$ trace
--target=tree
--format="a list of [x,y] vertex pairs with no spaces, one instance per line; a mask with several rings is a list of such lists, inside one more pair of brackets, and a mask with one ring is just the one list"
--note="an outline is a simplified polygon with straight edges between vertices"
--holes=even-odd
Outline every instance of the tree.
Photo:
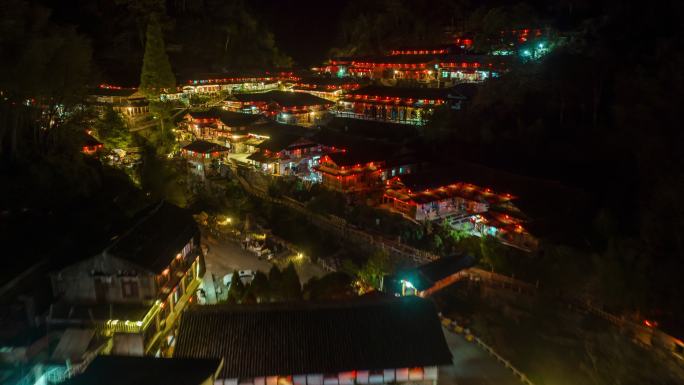
[[342,272],[334,272],[325,275],[321,278],[313,277],[304,285],[303,292],[304,299],[311,300],[337,300],[355,297],[356,295],[353,285],[352,287],[353,280],[351,276]]
[[141,74],[140,87],[140,91],[150,98],[155,98],[164,90],[173,90],[176,85],[176,80],[171,67],[165,48],[162,30],[156,14],[152,14],[149,19],[147,29],[145,49]]
[[131,134],[120,114],[110,107],[105,110],[104,115],[96,122],[95,126],[98,138],[110,149],[125,149],[129,147],[131,142]]
[[381,284],[383,276],[389,274],[394,270],[388,253],[384,251],[377,250],[370,256],[368,260],[357,273],[358,277],[366,284],[376,288],[379,288]]
[[301,299],[301,285],[299,277],[294,265],[291,261],[284,270],[283,268],[280,287],[280,291],[283,299],[287,301],[296,300]]
[[257,271],[254,278],[251,283],[249,287],[249,292],[253,294],[257,302],[268,302],[270,299],[270,287],[268,278],[266,274],[261,271]]
[[153,147],[145,143],[142,157],[143,161],[140,170],[140,179],[142,187],[152,198],[157,200],[162,199],[167,200],[181,207],[185,207],[188,201],[187,190],[184,184],[183,171],[179,170],[174,163],[166,158],[158,155]]
[[282,273],[275,264],[273,265],[269,271],[268,275],[269,293],[271,301],[277,301],[282,300],[282,295],[281,291],[282,283]]
[[245,287],[240,278],[237,270],[233,272],[231,279],[230,287],[227,294],[227,301],[230,303],[240,303],[245,295],[246,291]]

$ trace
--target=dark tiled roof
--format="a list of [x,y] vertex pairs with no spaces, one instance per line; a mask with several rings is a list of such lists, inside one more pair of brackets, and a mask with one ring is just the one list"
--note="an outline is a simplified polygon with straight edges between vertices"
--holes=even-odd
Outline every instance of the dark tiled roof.
[[85,132],[83,132],[83,137],[82,141],[84,146],[96,146],[101,145],[103,144],[91,135]]
[[269,121],[263,124],[260,124],[249,127],[248,133],[257,135],[262,136],[274,137],[280,134],[284,134],[298,136],[305,136],[310,130],[304,127],[295,125],[284,124],[271,121]]
[[451,364],[451,358],[434,305],[426,299],[405,297],[401,298],[361,298],[341,302],[221,306],[199,306],[190,309],[182,316],[175,356],[198,358],[224,358],[223,378],[245,378],[273,375],[291,375],[313,373],[335,373],[360,369],[368,370]]
[[469,183],[484,188],[492,188],[495,193],[509,193],[517,195],[516,185],[521,177],[498,170],[492,169],[481,165],[464,162],[457,163],[433,167],[414,173],[400,176],[402,183],[408,188],[416,192],[428,189],[432,189],[456,183]]
[[225,147],[218,144],[202,140],[196,140],[191,143],[183,147],[182,149],[193,152],[197,153],[206,154],[214,152],[226,152],[230,150]]
[[151,307],[150,305],[138,304],[76,304],[61,302],[52,305],[49,316],[53,320],[88,320],[101,321],[113,319],[135,321],[142,320]]
[[221,361],[217,359],[189,359],[119,356],[98,356],[87,368],[85,372],[67,381],[65,385],[157,385],[201,385],[207,381],[212,379],[221,366]]
[[316,77],[305,77],[293,83],[303,85],[328,86],[336,86],[351,85],[366,82],[364,79],[349,78],[327,77],[323,77],[320,76]]
[[125,97],[129,97],[136,93],[137,89],[133,88],[111,89],[113,88],[95,88],[87,91],[89,96],[106,96]]
[[109,254],[126,259],[138,265],[154,272],[159,273],[169,265],[178,252],[194,237],[199,237],[199,230],[190,212],[172,204],[163,201],[144,210],[141,214],[137,216],[137,220],[130,229],[119,237],[106,251]]
[[397,87],[377,86],[373,85],[349,92],[344,98],[348,99],[355,95],[365,95],[379,97],[396,97],[401,98],[424,99],[432,100],[441,99],[445,100],[452,95],[456,97],[461,96],[449,89],[441,88],[415,88]]
[[235,94],[231,96],[241,102],[255,102],[276,103],[282,107],[306,106],[323,105],[330,105],[335,104],[328,100],[320,98],[310,94],[306,93],[282,91],[275,90],[263,93]]
[[345,153],[337,152],[328,154],[329,158],[338,166],[352,166],[358,164],[362,165],[367,163],[374,162],[380,162],[386,160],[382,153],[371,151],[346,151]]
[[356,119],[351,118],[333,117],[324,127],[346,134],[360,137],[377,139],[395,142],[413,138],[417,135],[418,131],[415,126],[397,123]]
[[272,159],[267,157],[264,153],[260,152],[256,152],[252,154],[250,154],[246,159],[251,160],[259,163],[263,163]]
[[438,55],[384,55],[380,56],[371,56],[354,58],[353,61],[357,65],[361,63],[386,64],[415,64],[419,65],[422,64],[427,65],[427,64],[437,60]]
[[257,145],[257,147],[271,151],[276,152],[290,148],[292,149],[313,147],[317,146],[317,144],[307,139],[300,136],[288,135],[277,135]]
[[242,127],[251,125],[263,119],[262,115],[252,114],[248,114],[224,110],[219,108],[213,108],[207,109],[189,111],[188,114],[194,119],[220,119],[225,126],[234,127]]

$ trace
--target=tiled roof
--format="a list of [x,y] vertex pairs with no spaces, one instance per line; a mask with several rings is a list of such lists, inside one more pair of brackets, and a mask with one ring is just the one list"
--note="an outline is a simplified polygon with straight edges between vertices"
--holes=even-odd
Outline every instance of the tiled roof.
[[244,127],[258,122],[264,118],[260,115],[254,114],[248,114],[224,110],[219,108],[213,108],[209,109],[193,110],[186,113],[194,119],[220,119],[225,126],[234,127]]
[[139,304],[114,303],[110,304],[100,303],[75,304],[64,302],[59,302],[52,305],[49,317],[54,321],[79,320],[104,321],[112,319],[136,321],[142,320],[150,309],[151,305]]
[[130,385],[201,385],[212,379],[220,367],[221,361],[217,359],[189,359],[119,356],[106,356],[100,355],[87,368],[85,372],[65,382],[64,385],[119,385],[123,384]]
[[282,107],[326,105],[331,105],[335,103],[315,96],[307,93],[280,91],[275,90],[263,93],[239,94],[235,94],[231,96],[241,102],[255,102],[276,103]]
[[224,358],[223,378],[245,378],[275,375],[292,375],[314,373],[336,373],[354,370],[370,370],[451,364],[451,358],[434,305],[427,300],[419,298],[380,298],[374,297],[337,302],[319,303],[196,306],[182,315],[178,339],[174,355],[178,357],[201,358]]
[[376,97],[394,97],[401,98],[422,99],[433,100],[440,99],[445,100],[449,97],[456,96],[456,97],[460,96],[450,89],[440,88],[413,88],[399,87],[377,86],[369,86],[348,92],[344,99],[353,99],[353,96],[358,95],[364,95]]
[[194,237],[199,237],[199,230],[190,212],[172,204],[163,201],[146,209],[138,216],[137,223],[133,224],[128,231],[123,234],[105,251],[109,254],[128,260],[155,273],[159,273],[169,265],[178,252]]
[[214,152],[226,152],[230,150],[225,147],[218,144],[202,140],[195,140],[181,149],[185,150],[190,151],[197,153],[206,154]]

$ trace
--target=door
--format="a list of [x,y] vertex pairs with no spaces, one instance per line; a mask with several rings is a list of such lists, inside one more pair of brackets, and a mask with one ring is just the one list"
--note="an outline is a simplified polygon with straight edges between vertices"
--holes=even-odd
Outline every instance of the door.
[[108,290],[108,284],[105,279],[106,278],[96,277],[98,278],[94,278],[95,293],[96,301],[99,302],[106,302],[108,295],[107,296]]

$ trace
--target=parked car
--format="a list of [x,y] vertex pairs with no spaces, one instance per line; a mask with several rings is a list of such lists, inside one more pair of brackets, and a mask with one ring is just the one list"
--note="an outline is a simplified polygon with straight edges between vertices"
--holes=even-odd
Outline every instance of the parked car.
[[[252,270],[239,270],[238,275],[240,279],[243,284],[250,284],[254,278],[255,274]],[[233,273],[227,273],[223,278],[223,284],[229,289],[232,282],[232,279]]]

